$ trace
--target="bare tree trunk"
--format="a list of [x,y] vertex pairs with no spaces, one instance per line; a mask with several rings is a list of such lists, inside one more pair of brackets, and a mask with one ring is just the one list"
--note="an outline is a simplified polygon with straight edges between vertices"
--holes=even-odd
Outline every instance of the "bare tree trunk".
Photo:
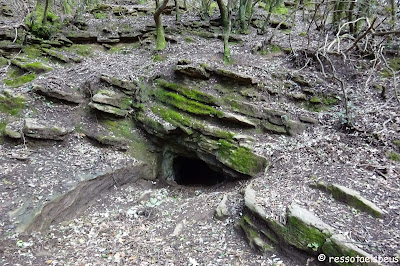
[[154,18],[156,26],[156,50],[162,50],[166,47],[166,43],[164,29],[162,23],[161,14],[167,5],[169,0],[164,0],[160,6],[158,6],[154,14]]

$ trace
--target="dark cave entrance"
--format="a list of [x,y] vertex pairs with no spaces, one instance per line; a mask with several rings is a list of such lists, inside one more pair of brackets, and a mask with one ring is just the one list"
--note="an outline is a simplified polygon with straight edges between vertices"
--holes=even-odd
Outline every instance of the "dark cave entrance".
[[196,185],[211,186],[223,182],[225,178],[223,173],[216,171],[210,168],[204,161],[197,159],[179,156],[174,158],[173,163],[174,176],[175,176],[174,180],[180,185]]

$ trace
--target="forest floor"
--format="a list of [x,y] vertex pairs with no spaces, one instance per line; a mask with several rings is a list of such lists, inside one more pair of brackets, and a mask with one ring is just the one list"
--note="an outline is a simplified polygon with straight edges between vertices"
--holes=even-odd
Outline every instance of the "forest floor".
[[[156,77],[174,78],[173,68],[179,59],[187,59],[195,63],[205,63],[212,67],[220,66],[252,76],[266,85],[254,95],[245,97],[259,107],[281,110],[295,117],[306,116],[318,120],[317,124],[294,136],[261,133],[253,134],[255,152],[267,158],[271,164],[264,173],[253,179],[224,183],[209,187],[172,185],[158,180],[139,180],[134,183],[115,187],[107,194],[93,196],[94,202],[78,216],[52,225],[48,231],[28,233],[19,232],[15,217],[22,211],[63,192],[81,175],[92,175],[127,164],[139,165],[141,159],[132,157],[129,153],[98,145],[76,131],[61,142],[28,139],[26,143],[4,141],[0,147],[0,265],[100,265],[116,263],[123,265],[300,265],[318,263],[310,256],[295,257],[279,249],[263,255],[250,247],[238,224],[244,208],[242,191],[247,185],[252,184],[260,204],[279,220],[284,218],[288,206],[294,202],[311,211],[362,249],[375,256],[394,257],[400,251],[400,108],[391,78],[385,78],[381,73],[383,66],[371,68],[372,63],[366,59],[342,61],[339,57],[332,57],[338,74],[344,81],[350,103],[349,111],[356,129],[345,129],[344,124],[344,107],[343,94],[338,82],[322,73],[318,60],[302,56],[304,51],[315,51],[321,43],[319,31],[310,30],[309,44],[303,34],[307,29],[300,16],[296,17],[295,27],[289,32],[271,29],[261,36],[253,27],[249,35],[240,35],[241,41],[231,44],[233,64],[225,65],[222,60],[223,43],[220,39],[200,37],[182,26],[201,20],[189,12],[182,14],[181,23],[177,25],[173,15],[163,15],[163,21],[173,39],[161,53],[154,54],[154,41],[116,44],[110,50],[99,44],[88,44],[93,53],[78,64],[61,64],[50,60],[46,62],[53,70],[22,86],[12,89],[14,93],[23,94],[28,100],[28,107],[16,121],[20,122],[27,116],[57,121],[66,126],[74,126],[80,119],[81,107],[47,100],[34,94],[30,85],[34,83],[48,83],[55,79],[60,80],[72,87],[82,87],[85,82],[104,73],[122,78],[134,80]],[[317,181],[339,184],[353,189],[385,211],[382,219],[375,218],[337,201],[327,194],[308,186]],[[105,23],[127,25],[135,29],[143,29],[154,24],[152,15],[144,15],[131,18],[86,19],[92,28]],[[314,95],[336,95],[338,102],[315,111],[293,97],[311,90]],[[231,214],[224,222],[214,218],[215,210],[224,195],[228,195]],[[251,52],[256,45],[270,37],[272,33],[276,34],[272,44],[280,48],[263,54]],[[4,66],[0,74],[0,80],[7,80],[10,66]],[[295,83],[292,78],[299,74],[306,80],[306,84]],[[6,25],[21,22],[16,16],[1,23]],[[199,83],[203,90],[215,93],[208,84]],[[145,133],[136,128],[139,137],[145,139]],[[1,82],[0,91],[10,88]],[[382,86],[386,88],[385,98],[380,90]],[[285,53],[284,49],[293,49],[293,53]]]

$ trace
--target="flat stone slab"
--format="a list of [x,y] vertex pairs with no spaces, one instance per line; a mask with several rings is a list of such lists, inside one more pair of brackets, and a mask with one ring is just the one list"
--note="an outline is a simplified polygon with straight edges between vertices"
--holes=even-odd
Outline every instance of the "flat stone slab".
[[336,184],[328,185],[328,189],[334,198],[347,204],[355,208],[368,213],[375,217],[382,218],[385,212],[372,202],[361,196],[360,193],[352,189]]
[[123,110],[113,106],[101,104],[93,102],[90,102],[89,105],[90,107],[99,111],[115,115],[120,117],[124,117],[128,115],[130,113],[126,110]]
[[110,105],[116,107],[120,109],[126,110],[129,109],[132,103],[132,99],[124,94],[122,93],[118,93],[114,91],[110,90],[100,90],[92,97],[92,101],[97,103]]
[[67,135],[73,131],[73,128],[68,128],[58,125],[53,122],[49,121],[36,119],[32,118],[26,118],[24,121],[23,133],[27,136],[33,138],[41,139],[56,140],[64,140]]
[[242,125],[243,126],[256,128],[257,126],[256,124],[246,117],[244,116],[228,112],[223,112],[219,117],[220,119],[238,124]]
[[203,67],[191,65],[177,65],[176,67],[175,65],[174,71],[191,77],[202,79],[208,79],[210,78],[210,74],[206,72],[206,71]]
[[232,81],[242,84],[254,85],[257,84],[256,80],[252,77],[245,74],[240,73],[225,69],[219,68],[214,71],[216,75],[226,78],[230,79]]
[[[83,95],[79,94],[79,93],[68,86],[64,86],[56,85],[52,86],[40,85],[36,85],[33,87],[33,91],[37,93],[48,97],[55,98],[60,100],[78,104],[83,102],[85,100],[84,99]],[[51,82],[50,85],[52,85]]]

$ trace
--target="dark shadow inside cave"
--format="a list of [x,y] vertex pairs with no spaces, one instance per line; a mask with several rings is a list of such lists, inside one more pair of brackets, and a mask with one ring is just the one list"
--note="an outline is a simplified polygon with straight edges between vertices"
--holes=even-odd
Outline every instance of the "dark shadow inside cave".
[[224,174],[211,169],[204,161],[197,159],[179,156],[174,159],[173,164],[173,168],[175,177],[175,181],[180,185],[198,185],[211,186],[220,183],[225,180]]

